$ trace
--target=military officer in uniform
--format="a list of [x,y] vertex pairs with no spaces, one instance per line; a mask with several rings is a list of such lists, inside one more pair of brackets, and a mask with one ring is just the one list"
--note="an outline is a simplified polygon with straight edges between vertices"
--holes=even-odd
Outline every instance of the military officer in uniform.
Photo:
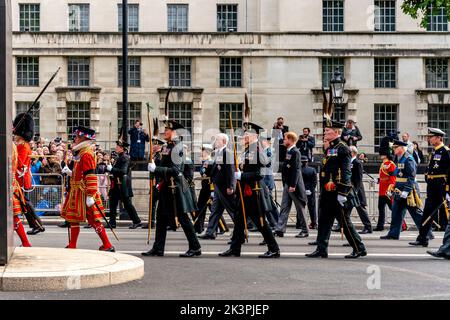
[[189,248],[186,253],[180,255],[180,257],[192,257],[201,255],[201,247],[199,243],[192,223],[188,214],[194,211],[190,204],[191,200],[190,198],[189,187],[183,175],[184,170],[185,158],[183,150],[183,145],[176,131],[184,128],[182,125],[172,120],[166,120],[164,133],[167,144],[161,151],[161,160],[158,166],[152,160],[148,166],[148,170],[153,173],[160,180],[159,185],[159,197],[157,210],[155,242],[152,249],[147,252],[142,253],[143,256],[163,256],[164,252],[167,233],[167,228],[170,223],[170,219],[177,217],[186,236],[189,244]]
[[411,155],[407,151],[407,143],[394,139],[393,144],[394,153],[398,160],[397,167],[394,172],[396,179],[395,185],[390,185],[387,192],[387,195],[394,198],[392,210],[392,216],[390,228],[388,234],[379,238],[385,240],[391,239],[394,240],[398,240],[400,235],[402,223],[407,209],[413,219],[418,229],[420,228],[420,223],[422,216],[420,213],[421,202],[415,189],[416,163]]
[[111,228],[116,228],[116,212],[119,201],[120,200],[133,223],[130,229],[134,229],[143,226],[135,208],[132,203],[131,199],[133,196],[131,181],[130,162],[130,158],[127,152],[129,145],[128,143],[121,140],[117,141],[115,150],[118,156],[113,166],[109,163],[105,169],[112,175],[111,184],[109,195],[110,221]]
[[344,258],[353,259],[368,255],[366,249],[360,237],[350,219],[349,211],[345,209],[351,206],[357,206],[357,197],[352,188],[351,181],[351,154],[348,146],[340,139],[341,131],[343,124],[333,121],[329,118],[324,118],[324,138],[328,145],[325,151],[322,170],[321,169],[320,181],[321,193],[319,205],[319,215],[317,245],[317,249],[310,254],[306,254],[307,257],[314,258],[322,257],[327,259],[328,255],[327,250],[332,226],[335,219],[340,220],[341,227],[349,244],[353,248],[353,252]]
[[240,181],[241,189],[243,193],[243,204],[238,194],[238,208],[234,220],[235,226],[230,248],[226,251],[218,255],[223,257],[236,256],[240,256],[242,244],[245,240],[244,218],[242,205],[244,205],[246,218],[251,218],[258,230],[262,235],[268,247],[268,251],[258,257],[263,258],[276,258],[280,257],[280,250],[272,232],[265,218],[266,213],[270,208],[271,204],[267,202],[268,197],[263,193],[268,191],[264,184],[263,179],[262,168],[267,165],[268,160],[259,144],[258,137],[263,128],[250,122],[244,122],[244,135],[245,151],[243,155],[243,161],[240,165],[240,169],[235,174],[235,178]]
[[308,166],[309,160],[307,156],[301,156],[302,169],[301,169],[306,191],[307,199],[307,204],[311,222],[309,226],[310,229],[316,229],[317,227],[316,199],[316,192],[315,192],[317,184],[317,172],[315,168]]
[[444,145],[443,140],[445,134],[442,130],[435,128],[429,128],[428,141],[435,148],[431,154],[425,177],[427,184],[427,196],[418,236],[415,242],[408,243],[413,246],[419,246],[428,247],[428,240],[427,236],[430,231],[433,217],[430,218],[431,215],[436,215],[440,210],[446,217],[446,204],[445,202],[450,200],[449,190],[450,178],[450,157],[449,148]]

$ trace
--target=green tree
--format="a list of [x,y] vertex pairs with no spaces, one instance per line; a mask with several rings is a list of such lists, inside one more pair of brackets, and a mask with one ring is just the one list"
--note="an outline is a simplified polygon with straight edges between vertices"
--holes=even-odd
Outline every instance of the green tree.
[[[450,20],[450,0],[404,0],[402,5],[402,9],[404,13],[410,15],[412,18],[417,19],[421,16],[421,21],[420,25],[424,28],[427,28],[428,20],[431,13],[436,14],[438,13],[439,8],[445,8],[448,20]],[[432,11],[430,10],[431,6],[433,9]]]

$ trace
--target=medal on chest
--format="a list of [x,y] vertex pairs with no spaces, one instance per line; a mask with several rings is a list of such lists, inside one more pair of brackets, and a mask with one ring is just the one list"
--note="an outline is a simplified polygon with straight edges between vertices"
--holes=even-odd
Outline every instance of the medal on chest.
[[327,157],[332,157],[337,156],[338,152],[337,151],[339,150],[332,148],[334,149],[328,149],[327,152]]

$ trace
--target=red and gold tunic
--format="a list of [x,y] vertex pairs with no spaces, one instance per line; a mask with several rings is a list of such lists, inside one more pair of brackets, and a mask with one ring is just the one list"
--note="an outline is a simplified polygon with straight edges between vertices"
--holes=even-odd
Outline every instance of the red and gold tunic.
[[389,185],[395,185],[396,181],[396,177],[394,173],[396,166],[394,162],[390,160],[386,159],[385,159],[381,165],[380,167],[379,174],[380,183],[379,184],[379,195],[382,196],[386,196],[386,192],[388,191]]
[[12,179],[13,203],[13,215],[16,216],[22,214],[22,207],[21,203],[25,203],[24,194],[22,189],[17,179],[18,174],[17,176],[18,159],[19,157],[17,147],[15,143],[13,143],[12,158],[12,171],[13,175]]
[[15,171],[15,177],[18,182],[20,186],[26,190],[32,189],[31,163],[31,157],[32,151],[29,142],[22,142],[17,144],[16,143],[17,151],[17,167]]
[[98,180],[95,174],[96,163],[94,154],[89,145],[80,149],[74,156],[74,165],[70,182],[70,188],[69,193],[65,200],[60,216],[69,222],[85,222],[88,216],[92,214],[95,221],[102,221],[102,216],[95,204],[91,207],[86,207],[86,198],[89,196],[94,198],[99,208],[104,212],[104,208],[100,196],[98,189]]

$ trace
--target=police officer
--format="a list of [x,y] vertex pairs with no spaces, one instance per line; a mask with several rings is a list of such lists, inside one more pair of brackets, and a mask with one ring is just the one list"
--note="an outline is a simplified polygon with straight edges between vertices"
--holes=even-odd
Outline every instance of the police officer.
[[265,218],[266,211],[270,209],[270,203],[267,203],[265,192],[269,192],[264,184],[261,170],[269,162],[258,142],[258,135],[263,129],[259,126],[248,121],[244,125],[244,138],[245,150],[240,168],[235,174],[235,178],[240,181],[241,188],[243,193],[243,204],[238,194],[238,208],[234,220],[235,226],[230,248],[226,251],[218,255],[223,257],[236,256],[240,256],[242,243],[245,241],[244,222],[242,206],[244,204],[246,216],[253,220],[258,230],[262,235],[268,247],[268,251],[258,257],[263,258],[276,258],[280,257],[280,253],[278,245]]
[[394,153],[398,160],[397,167],[394,172],[396,179],[395,185],[390,185],[387,192],[387,195],[394,198],[392,210],[392,216],[390,228],[388,234],[379,238],[385,240],[391,239],[394,240],[398,240],[400,235],[402,222],[407,209],[413,219],[418,229],[420,228],[420,223],[422,216],[420,213],[421,201],[417,194],[415,187],[416,163],[411,155],[407,151],[408,144],[402,141],[394,140],[393,145]]
[[315,168],[308,166],[309,160],[307,156],[301,156],[302,170],[302,175],[305,186],[307,198],[307,204],[311,222],[309,226],[310,229],[317,229],[317,223],[316,200],[316,195],[315,191],[317,184],[317,172]]
[[200,244],[198,240],[192,223],[187,214],[193,211],[189,204],[190,200],[189,187],[183,175],[184,167],[184,162],[183,145],[176,131],[184,128],[182,125],[172,120],[165,120],[165,128],[164,137],[168,144],[161,150],[161,160],[158,166],[153,161],[149,163],[148,170],[153,173],[160,179],[159,186],[159,196],[156,220],[156,228],[155,241],[152,249],[147,252],[142,253],[143,256],[163,256],[164,252],[167,233],[167,229],[173,216],[177,217],[185,234],[189,244],[189,248],[184,254],[180,254],[180,257],[192,257],[201,255]]
[[133,195],[130,172],[130,158],[126,150],[130,145],[126,142],[120,140],[117,141],[115,150],[118,156],[113,167],[110,163],[106,166],[106,170],[112,174],[111,187],[109,194],[110,224],[112,228],[116,228],[116,213],[118,204],[120,200],[133,223],[130,229],[135,229],[142,226],[142,224],[136,210],[131,201]]
[[355,205],[357,199],[351,184],[351,154],[347,145],[340,140],[341,131],[343,124],[333,121],[329,118],[324,118],[324,138],[327,142],[328,146],[325,151],[320,178],[321,195],[320,200],[320,210],[318,226],[317,249],[306,256],[312,258],[327,258],[328,254],[327,250],[332,226],[335,219],[341,222],[341,226],[348,242],[353,249],[353,253],[344,257],[352,259],[368,255],[366,249],[360,237],[352,223],[347,208],[352,205]]
[[[430,231],[433,217],[430,218],[431,215],[435,215],[440,211],[444,217],[446,213],[445,201],[450,199],[449,193],[450,175],[450,157],[449,148],[444,145],[443,138],[445,134],[442,130],[435,128],[428,128],[428,141],[434,148],[433,152],[431,153],[428,167],[425,176],[427,184],[427,196],[418,236],[415,242],[408,243],[413,246],[428,246],[428,241],[427,236]],[[440,227],[444,228],[447,226],[442,226]]]

